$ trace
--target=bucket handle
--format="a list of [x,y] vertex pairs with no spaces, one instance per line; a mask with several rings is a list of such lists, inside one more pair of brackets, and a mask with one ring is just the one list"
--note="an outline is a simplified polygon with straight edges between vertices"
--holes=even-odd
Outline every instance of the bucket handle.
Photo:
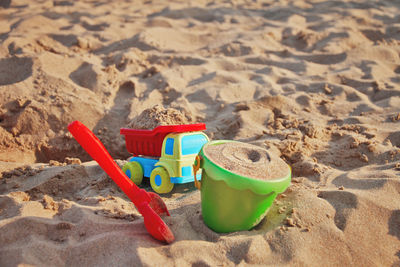
[[200,164],[201,156],[197,155],[195,159],[195,161],[193,165],[194,180],[194,184],[197,189],[200,190],[201,190],[201,182],[197,180],[196,174],[197,172],[200,168]]

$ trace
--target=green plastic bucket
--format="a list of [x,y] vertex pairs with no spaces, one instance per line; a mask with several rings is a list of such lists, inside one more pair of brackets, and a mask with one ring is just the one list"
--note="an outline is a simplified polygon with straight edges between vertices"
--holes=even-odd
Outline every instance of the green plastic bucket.
[[208,146],[220,144],[228,142],[236,142],[229,140],[208,141],[199,152],[200,160],[200,168],[202,168],[201,191],[201,203],[203,220],[208,227],[216,232],[223,233],[245,230],[249,230],[258,224],[265,216],[269,208],[278,194],[284,192],[289,185],[291,180],[291,168],[287,166],[288,169],[286,177],[277,177],[276,179],[260,180],[249,178],[233,173],[214,163],[206,157],[203,150]]

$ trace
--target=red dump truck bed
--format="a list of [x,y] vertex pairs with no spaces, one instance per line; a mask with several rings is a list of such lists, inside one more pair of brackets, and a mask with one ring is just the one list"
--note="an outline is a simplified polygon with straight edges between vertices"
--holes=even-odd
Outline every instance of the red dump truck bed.
[[170,133],[177,133],[186,132],[201,131],[206,129],[206,125],[203,123],[199,123],[197,124],[177,125],[173,125],[159,126],[151,130],[134,129],[124,128],[120,128],[120,134],[125,135],[125,139],[126,145],[128,152],[134,155],[142,155],[147,156],[160,157],[162,148],[163,141],[166,135]]

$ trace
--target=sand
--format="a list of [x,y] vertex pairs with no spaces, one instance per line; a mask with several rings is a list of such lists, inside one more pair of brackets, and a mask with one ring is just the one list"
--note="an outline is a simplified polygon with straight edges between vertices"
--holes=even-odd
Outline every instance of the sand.
[[228,142],[226,143],[222,143],[210,145],[206,145],[203,149],[204,155],[215,164],[227,170],[232,173],[246,177],[259,180],[270,180],[283,178],[288,176],[291,170],[289,166],[280,158],[274,154],[269,152],[265,149],[258,146],[240,142]]
[[166,108],[160,105],[156,105],[153,107],[145,110],[140,114],[129,122],[127,126],[128,128],[139,129],[153,129],[158,126],[165,125],[179,125],[190,124],[192,118],[177,109],[171,108]]
[[[13,0],[8,8],[0,8],[0,266],[32,265],[41,266],[157,265],[162,266],[222,266],[248,265],[279,266],[400,266],[400,41],[399,2],[390,0],[374,1],[345,0],[341,1],[208,1],[98,1],[43,1]],[[142,218],[129,200],[91,159],[67,131],[67,124],[78,119],[93,130],[121,166],[129,156],[119,131],[144,111],[157,105],[182,111],[194,122],[205,122],[210,139],[231,139],[264,147],[290,164],[293,171],[292,186],[274,202],[265,220],[254,230],[220,235],[209,230],[202,221],[199,191],[192,184],[177,186],[173,192],[163,197],[171,213],[166,220],[176,236],[176,242],[167,246],[152,239],[145,230]],[[143,188],[151,190],[146,180]]]

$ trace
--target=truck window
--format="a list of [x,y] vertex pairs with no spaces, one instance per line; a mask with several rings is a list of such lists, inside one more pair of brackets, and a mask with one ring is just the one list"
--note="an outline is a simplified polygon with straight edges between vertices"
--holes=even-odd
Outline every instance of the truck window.
[[169,155],[173,155],[174,141],[174,139],[172,138],[167,138],[165,146],[165,154]]
[[198,153],[203,145],[207,143],[207,139],[204,135],[198,134],[194,134],[196,135],[189,135],[182,137],[181,142],[182,155],[189,155],[198,154]]

